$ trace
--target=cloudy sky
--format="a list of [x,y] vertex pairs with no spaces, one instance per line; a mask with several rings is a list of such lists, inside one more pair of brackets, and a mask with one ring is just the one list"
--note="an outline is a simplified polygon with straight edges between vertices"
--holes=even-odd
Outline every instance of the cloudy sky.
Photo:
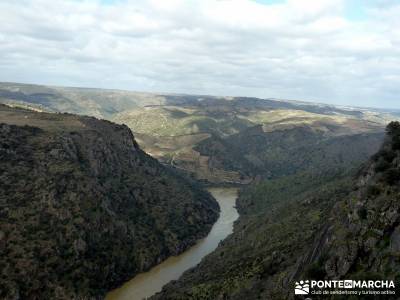
[[58,85],[115,88],[144,91],[268,97],[317,101],[337,104],[400,108],[400,2],[396,0],[268,0],[85,0],[0,0],[0,81],[10,81]]

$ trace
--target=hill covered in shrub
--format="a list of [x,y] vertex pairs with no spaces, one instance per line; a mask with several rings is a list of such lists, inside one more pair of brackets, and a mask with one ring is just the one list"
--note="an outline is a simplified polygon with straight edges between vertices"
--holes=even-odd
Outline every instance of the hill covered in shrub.
[[161,165],[141,150],[128,127],[93,118],[66,114],[41,113],[0,105],[0,299],[75,299],[87,297],[98,298],[136,274],[146,270],[169,256],[178,254],[206,235],[218,216],[218,204],[210,195],[185,177]]
[[[151,299],[175,300],[197,299],[293,299],[295,281],[308,279],[323,280],[341,279],[368,280],[393,280],[398,283],[400,272],[400,192],[399,188],[400,184],[400,123],[394,122],[387,126],[387,134],[382,146],[365,152],[355,150],[366,146],[361,139],[342,140],[353,147],[352,159],[344,159],[342,164],[329,163],[329,158],[323,168],[312,163],[306,168],[298,172],[254,184],[241,190],[238,201],[238,208],[241,215],[233,234],[195,268],[186,272],[178,281],[171,283]],[[384,299],[398,299],[386,295]],[[343,299],[338,296],[331,299]],[[313,298],[320,299],[313,294]]]

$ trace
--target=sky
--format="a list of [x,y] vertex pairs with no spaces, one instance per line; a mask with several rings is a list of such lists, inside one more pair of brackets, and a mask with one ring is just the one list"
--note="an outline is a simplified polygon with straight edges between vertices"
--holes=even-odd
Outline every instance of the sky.
[[400,108],[400,1],[392,0],[155,0],[0,0],[0,81],[121,89],[140,91],[289,99],[321,102],[341,105]]

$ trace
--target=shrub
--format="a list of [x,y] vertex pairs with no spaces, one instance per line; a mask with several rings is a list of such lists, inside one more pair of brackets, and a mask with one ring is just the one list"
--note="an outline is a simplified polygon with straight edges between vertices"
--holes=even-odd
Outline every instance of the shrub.
[[362,208],[358,209],[357,213],[360,218],[360,219],[365,220],[367,217],[367,213],[368,215],[367,209],[364,207],[360,207]]
[[390,164],[385,160],[381,157],[380,157],[376,163],[375,166],[375,172],[382,172],[386,170],[390,167]]
[[381,153],[382,157],[388,162],[392,162],[395,157],[396,157],[396,153],[394,151],[390,150],[382,150]]
[[377,162],[378,161],[381,159],[382,159],[388,162],[392,162],[395,157],[396,157],[396,153],[391,149],[382,149],[372,156],[373,161]]
[[393,122],[392,122],[387,125],[386,131],[388,135],[392,136],[396,135],[400,135],[400,123],[397,121]]
[[367,191],[367,195],[368,197],[372,196],[376,196],[380,194],[381,191],[379,186],[375,185],[370,185],[369,187],[368,185]]
[[400,150],[400,136],[398,135],[394,136],[393,135],[392,144],[392,150]]
[[400,123],[398,122],[391,122],[387,127],[386,129],[387,133],[392,139],[392,149],[395,150],[400,150]]
[[325,278],[326,274],[326,272],[324,268],[321,264],[317,263],[313,263],[307,268],[306,273],[306,277],[309,278],[316,280],[322,280]]
[[400,172],[398,169],[392,168],[387,170],[384,173],[384,181],[390,185],[394,185],[396,183],[400,180]]

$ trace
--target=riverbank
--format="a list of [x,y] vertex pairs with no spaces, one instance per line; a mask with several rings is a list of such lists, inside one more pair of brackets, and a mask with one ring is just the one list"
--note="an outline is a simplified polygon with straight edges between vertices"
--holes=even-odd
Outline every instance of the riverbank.
[[239,216],[235,206],[238,190],[234,188],[208,188],[210,192],[220,205],[220,217],[213,226],[210,232],[205,238],[200,240],[192,247],[180,255],[171,257],[151,269],[147,272],[139,274],[119,288],[110,292],[107,296],[105,300],[140,300],[146,297],[150,297],[161,290],[163,286],[172,280],[176,280],[187,270],[197,265],[201,259],[216,249],[220,241],[224,239],[233,232],[233,224]]

